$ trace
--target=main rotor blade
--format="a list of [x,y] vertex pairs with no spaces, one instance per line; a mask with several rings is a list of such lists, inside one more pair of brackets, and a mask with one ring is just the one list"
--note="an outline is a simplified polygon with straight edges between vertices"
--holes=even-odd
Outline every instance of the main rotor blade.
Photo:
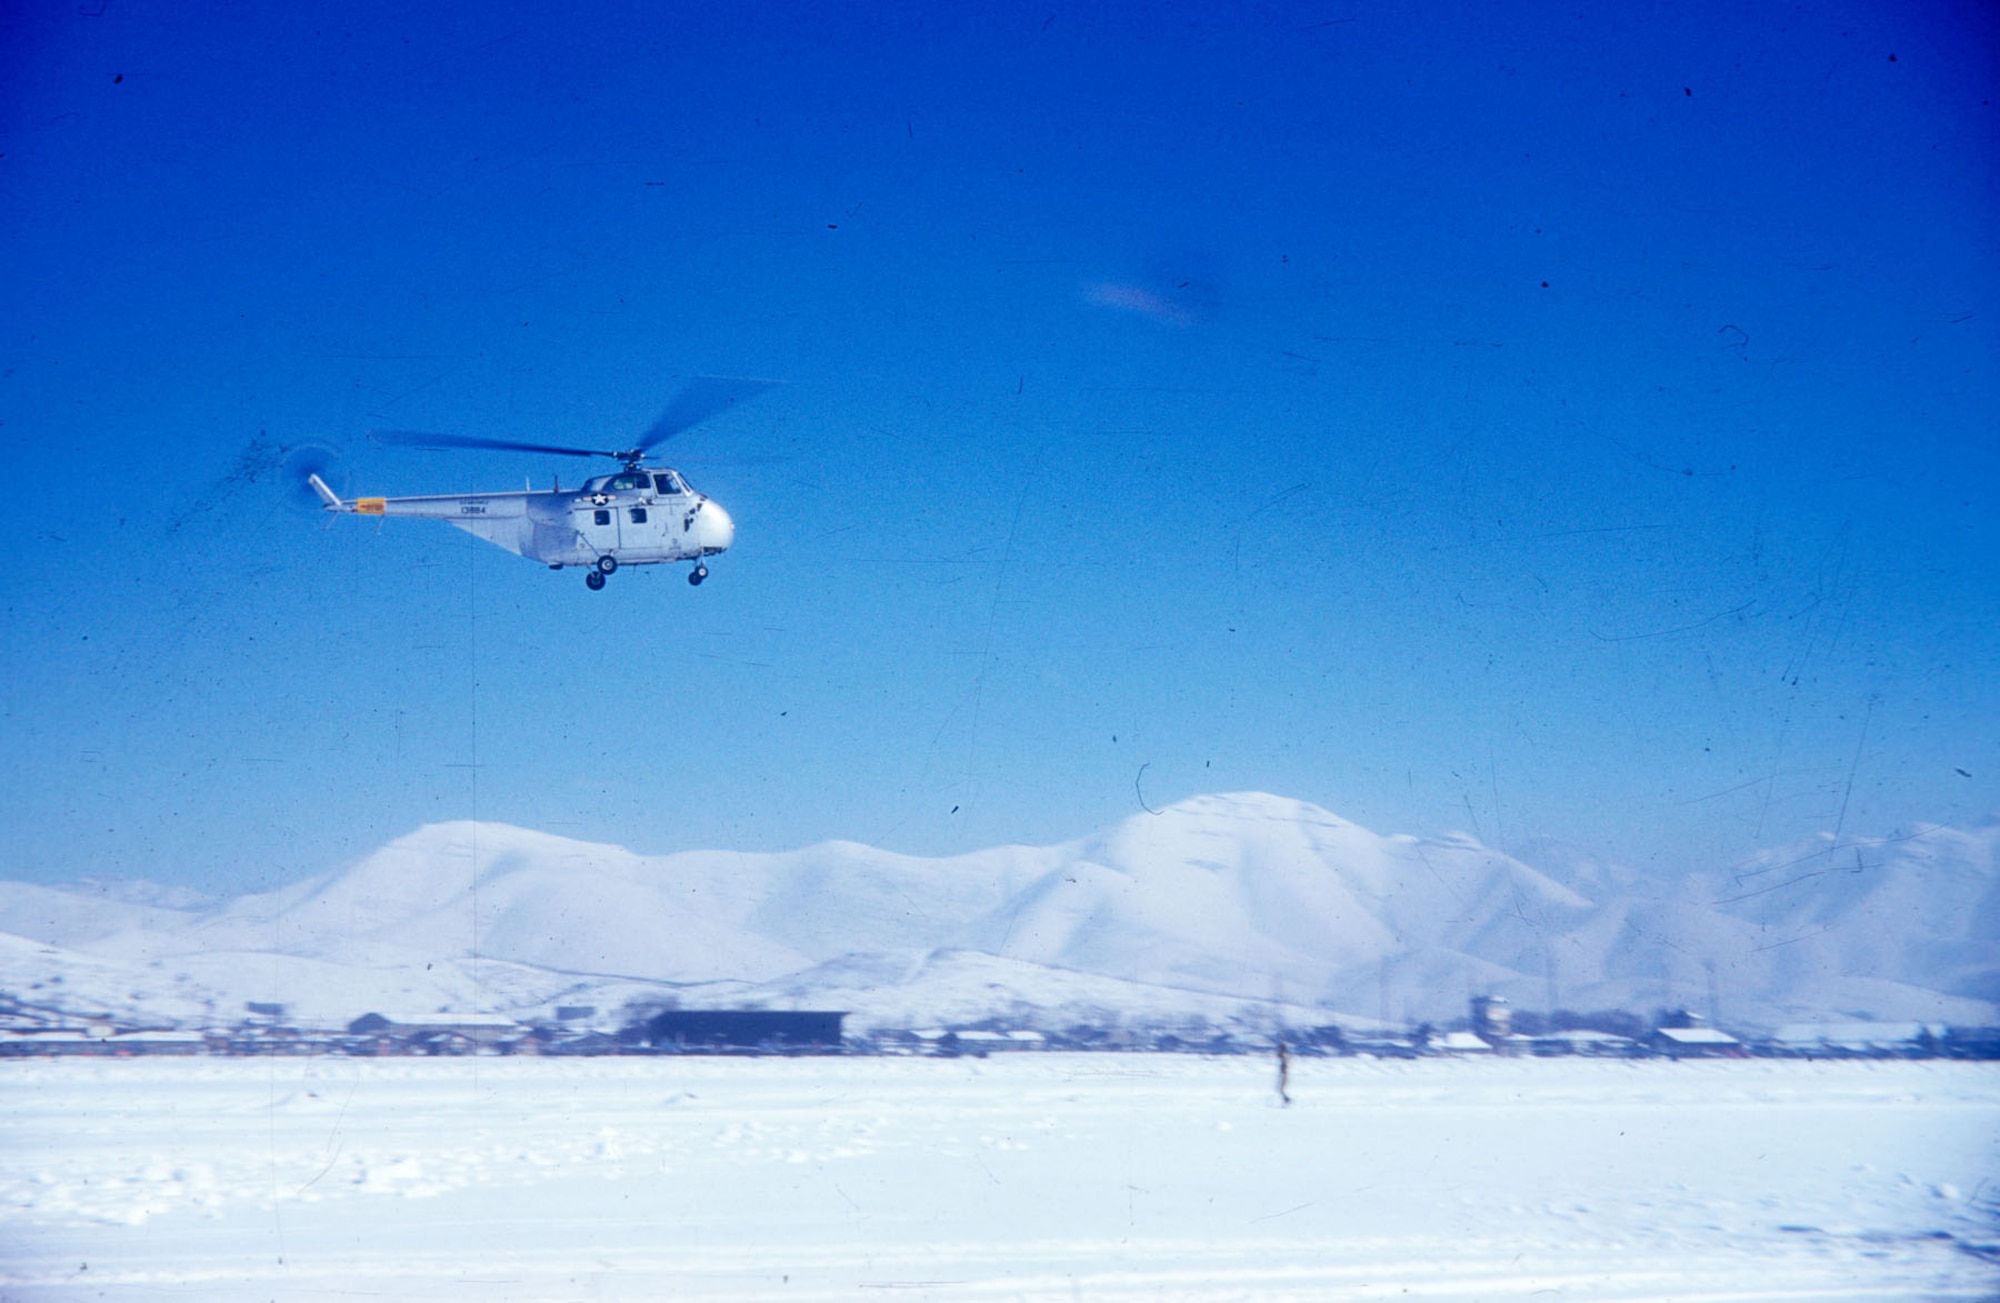
[[719,377],[697,377],[684,387],[636,446],[636,452],[643,454],[669,439],[735,405],[776,386],[779,382],[767,380]]
[[378,442],[419,448],[452,449],[458,448],[521,451],[551,454],[589,457],[596,456],[617,457],[622,454],[609,451],[537,444],[529,442],[416,431],[385,430],[370,432],[370,437]]

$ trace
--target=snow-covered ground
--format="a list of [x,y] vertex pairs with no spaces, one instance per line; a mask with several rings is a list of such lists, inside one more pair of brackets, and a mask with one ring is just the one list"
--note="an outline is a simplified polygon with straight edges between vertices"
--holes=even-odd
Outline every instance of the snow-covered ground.
[[1290,1108],[1280,1107],[1270,1059],[1026,1054],[973,1059],[233,1060],[15,1061],[0,1066],[0,1299],[285,1300],[361,1296],[404,1299],[912,1298],[1779,1299],[1991,1298],[2000,1288],[1995,1180],[2000,1180],[2000,1071],[1990,1064],[1899,1063],[1295,1060]]

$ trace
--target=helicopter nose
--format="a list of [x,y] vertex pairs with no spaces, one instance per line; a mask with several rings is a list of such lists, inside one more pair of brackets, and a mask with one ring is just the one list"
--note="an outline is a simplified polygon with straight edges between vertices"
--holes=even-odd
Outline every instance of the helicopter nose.
[[699,518],[704,551],[719,552],[724,551],[734,543],[734,523],[728,513],[711,499],[703,503]]

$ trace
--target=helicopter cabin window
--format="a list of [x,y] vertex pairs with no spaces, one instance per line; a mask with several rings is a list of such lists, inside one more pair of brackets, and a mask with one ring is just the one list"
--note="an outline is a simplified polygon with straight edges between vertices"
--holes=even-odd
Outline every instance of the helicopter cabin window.
[[657,492],[663,495],[674,494],[684,494],[690,491],[685,484],[675,472],[668,471],[656,474],[654,478]]
[[647,509],[643,507],[635,507],[630,509],[630,518],[633,524],[643,524],[647,522],[648,516]]
[[597,509],[594,513],[594,523],[600,526],[609,525],[611,522],[611,514],[609,510],[605,509]]

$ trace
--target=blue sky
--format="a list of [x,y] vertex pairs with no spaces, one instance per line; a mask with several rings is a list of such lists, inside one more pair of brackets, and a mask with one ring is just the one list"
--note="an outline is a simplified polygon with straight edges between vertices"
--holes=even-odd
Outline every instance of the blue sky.
[[[1567,8],[1510,6],[719,7],[355,8],[108,4],[18,6],[0,43],[0,437],[8,454],[0,872],[16,877],[140,876],[228,891],[333,867],[423,822],[478,816],[651,851],[782,848],[842,837],[922,854],[1064,839],[1199,791],[1262,789],[1311,800],[1384,832],[1467,830],[1510,850],[1550,837],[1667,872],[1822,830],[1877,834],[1917,821],[1975,823],[2000,809],[2000,744],[1995,22],[1978,4]],[[323,521],[288,504],[259,458],[306,440],[337,446],[349,492],[451,492],[580,475],[568,460],[386,448],[365,435],[386,426],[618,447],[695,374],[772,376],[787,383],[666,450],[738,523],[737,545],[695,591],[678,568],[622,571],[602,593],[431,522]]]

